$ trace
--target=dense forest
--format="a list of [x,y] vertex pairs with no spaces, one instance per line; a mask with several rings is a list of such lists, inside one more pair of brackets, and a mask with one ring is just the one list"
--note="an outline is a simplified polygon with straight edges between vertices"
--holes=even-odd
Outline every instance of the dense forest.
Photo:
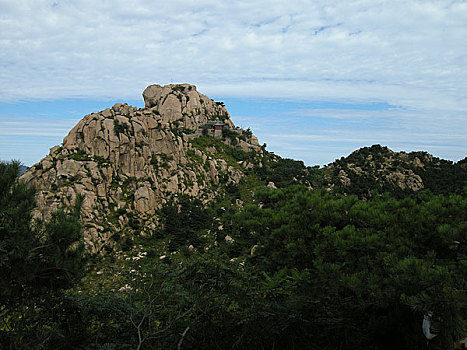
[[[325,168],[311,167],[266,152],[261,164],[252,169],[238,185],[229,184],[214,202],[206,205],[198,199],[186,196],[175,197],[160,209],[161,225],[149,235],[139,235],[136,223],[134,237],[123,240],[119,251],[111,250],[105,255],[90,255],[84,248],[79,218],[81,197],[72,208],[56,211],[47,222],[33,221],[34,190],[17,181],[20,165],[16,162],[0,164],[0,345],[4,349],[372,349],[453,349],[455,340],[465,338],[467,330],[467,202],[465,162],[454,165],[440,162],[435,166],[413,167],[413,172],[424,180],[425,189],[418,191],[402,190],[389,181],[378,181],[376,175],[351,173],[348,168],[364,167],[368,156],[377,164],[379,155],[388,153],[385,148],[366,149]],[[428,341],[422,331],[422,322],[427,315],[432,315],[430,333],[437,335]],[[338,177],[343,168],[351,178],[351,186],[343,186]],[[409,158],[425,159],[423,154],[409,154]],[[243,206],[233,205],[241,199]],[[246,155],[232,154],[235,159]]]

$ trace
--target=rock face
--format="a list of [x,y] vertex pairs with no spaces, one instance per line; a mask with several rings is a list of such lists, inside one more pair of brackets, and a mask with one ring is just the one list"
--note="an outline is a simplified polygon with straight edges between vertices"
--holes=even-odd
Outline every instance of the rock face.
[[234,125],[230,120],[229,114],[220,102],[216,103],[207,97],[197,92],[195,85],[183,84],[174,84],[163,86],[154,84],[147,87],[143,93],[146,108],[155,108],[164,118],[168,122],[180,121],[180,126],[190,129],[194,129],[199,126],[205,124],[209,120],[227,117],[225,118],[232,128]]
[[23,174],[22,179],[36,186],[38,207],[37,216],[45,217],[59,206],[71,206],[78,194],[84,194],[83,215],[85,223],[85,240],[92,251],[97,252],[113,242],[111,238],[129,231],[143,233],[158,223],[157,211],[168,199],[181,194],[197,197],[207,202],[213,199],[221,188],[229,183],[238,183],[242,177],[245,169],[252,165],[245,162],[235,162],[223,156],[219,147],[205,147],[196,139],[209,137],[200,132],[209,121],[221,121],[232,131],[229,138],[218,138],[227,147],[235,147],[244,152],[262,152],[256,137],[235,127],[222,103],[216,102],[197,92],[194,85],[183,84],[177,85],[173,84],[165,86],[151,85],[142,92],[146,108],[140,109],[119,103],[103,111],[85,116],[69,133],[63,140],[63,146],[54,146],[46,157]]

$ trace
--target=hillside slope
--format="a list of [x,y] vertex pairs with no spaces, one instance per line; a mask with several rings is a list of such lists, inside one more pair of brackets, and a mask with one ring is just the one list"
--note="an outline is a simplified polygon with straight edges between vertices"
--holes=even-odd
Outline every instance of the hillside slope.
[[332,188],[341,193],[356,194],[360,196],[368,196],[371,191],[382,192],[389,192],[398,196],[406,195],[423,189],[427,189],[436,194],[447,194],[462,193],[467,185],[467,158],[456,163],[435,157],[426,152],[395,152],[386,147],[378,145],[368,146],[355,151],[347,157],[343,157],[327,166],[322,172],[324,177]]

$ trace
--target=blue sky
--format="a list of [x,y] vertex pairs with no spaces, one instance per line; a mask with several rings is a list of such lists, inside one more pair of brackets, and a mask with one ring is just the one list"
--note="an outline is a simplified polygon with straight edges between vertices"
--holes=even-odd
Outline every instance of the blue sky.
[[467,156],[467,1],[438,0],[272,1],[172,1],[116,0],[110,1],[72,0],[0,0],[0,160],[19,159],[29,166],[48,154],[48,149],[60,143],[74,124],[86,114],[104,109],[118,101],[142,107],[141,93],[147,85],[188,82],[197,85],[199,91],[216,100],[224,100],[235,124],[251,128],[268,149],[282,156],[304,160],[307,165],[326,164],[363,146],[379,143],[396,150],[425,150],[439,157],[458,160]]

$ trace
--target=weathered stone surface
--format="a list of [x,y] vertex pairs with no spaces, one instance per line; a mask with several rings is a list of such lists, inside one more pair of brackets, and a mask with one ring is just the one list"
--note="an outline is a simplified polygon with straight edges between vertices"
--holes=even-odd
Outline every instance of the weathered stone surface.
[[196,86],[188,84],[173,84],[164,86],[156,85],[151,85],[146,88],[143,93],[146,108],[153,108],[157,111],[162,123],[174,122],[178,120],[182,127],[190,129],[196,129],[197,127],[205,124],[207,120],[222,116],[227,124],[234,127],[229,114],[222,104],[214,102],[206,96],[201,94],[196,91]]
[[349,186],[351,182],[351,181],[347,174],[344,170],[340,170],[339,173],[339,178],[343,186]]
[[391,180],[399,187],[404,190],[404,189],[408,188],[414,191],[417,191],[424,188],[424,185],[422,180],[420,176],[415,174],[411,171],[406,174],[405,174],[398,172],[394,172],[388,175],[387,178]]
[[259,146],[257,147],[261,146],[259,144],[258,138],[256,136],[252,135],[250,141],[251,145],[255,146]]
[[145,183],[144,185],[136,190],[134,195],[135,199],[135,209],[139,212],[145,213],[150,211],[154,212],[156,208],[155,197],[154,193],[151,188],[149,183]]
[[81,164],[78,162],[72,159],[67,159],[62,162],[59,163],[59,166],[57,166],[57,176],[60,177],[69,177],[76,176],[78,172],[81,168]]

